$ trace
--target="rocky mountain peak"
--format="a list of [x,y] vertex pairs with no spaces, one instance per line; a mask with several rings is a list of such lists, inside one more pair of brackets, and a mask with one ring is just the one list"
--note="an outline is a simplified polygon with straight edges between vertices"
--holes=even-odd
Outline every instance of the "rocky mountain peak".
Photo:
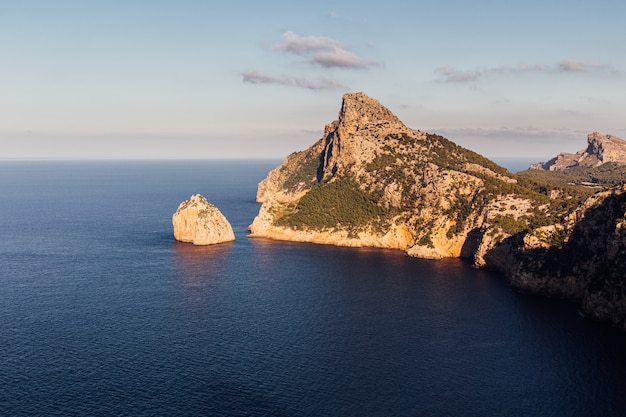
[[322,153],[322,158],[323,163],[318,173],[320,179],[329,179],[338,169],[341,164],[348,165],[363,157],[367,152],[365,142],[372,140],[374,130],[396,131],[400,129],[407,129],[405,125],[388,109],[374,99],[361,92],[343,94],[341,109],[337,120],[326,125],[324,136],[324,149]]
[[626,163],[626,141],[615,136],[611,135],[604,135],[598,132],[593,132],[588,135],[588,146],[586,150],[587,154],[595,156],[600,163],[611,162]]
[[608,162],[614,162],[620,164],[626,164],[626,141],[613,135],[604,135],[598,132],[593,132],[588,134],[587,141],[588,145],[586,149],[581,150],[574,154],[563,152],[556,157],[546,162],[541,162],[530,166],[530,169],[542,170],[557,171],[579,166],[584,167],[596,167]]
[[378,101],[361,92],[355,93],[348,93],[344,95],[340,112],[339,113],[339,124],[350,133],[355,133],[360,127],[368,124],[372,124],[389,122],[403,124],[390,110],[385,107]]

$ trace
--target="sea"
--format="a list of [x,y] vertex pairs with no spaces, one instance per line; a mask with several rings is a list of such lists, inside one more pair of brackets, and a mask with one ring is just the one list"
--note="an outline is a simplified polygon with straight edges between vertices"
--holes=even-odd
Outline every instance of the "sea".
[[[257,185],[279,161],[208,160],[180,161],[0,161],[0,416],[626,416],[626,338],[623,332],[583,316],[574,303],[515,292],[499,274],[475,268],[459,259],[423,260],[408,257],[401,251],[282,242],[248,237],[247,228],[260,208],[255,199]],[[208,247],[174,241],[170,219],[180,202],[200,192],[223,212],[235,229],[236,241]]]

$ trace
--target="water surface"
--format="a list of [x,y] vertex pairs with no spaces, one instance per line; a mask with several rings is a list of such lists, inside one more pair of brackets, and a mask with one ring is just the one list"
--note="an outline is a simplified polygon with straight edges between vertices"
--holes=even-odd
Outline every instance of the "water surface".
[[[511,290],[499,275],[473,268],[458,260],[427,261],[410,258],[398,251],[344,248],[246,238],[247,228],[259,208],[254,200],[257,184],[278,161],[110,162],[1,162],[0,176],[0,414],[16,416],[152,415],[395,416],[434,415],[476,416],[623,415],[626,409],[626,338],[614,328],[580,317],[575,306],[566,302],[519,294]],[[195,193],[203,193],[232,222],[237,241],[217,246],[199,247],[173,241],[170,217],[180,202]]]

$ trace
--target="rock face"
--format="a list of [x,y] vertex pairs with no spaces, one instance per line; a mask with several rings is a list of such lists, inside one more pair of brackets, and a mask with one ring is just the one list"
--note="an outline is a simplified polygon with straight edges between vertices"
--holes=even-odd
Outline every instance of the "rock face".
[[602,134],[597,132],[593,132],[588,135],[588,147],[574,154],[562,152],[556,157],[546,162],[541,162],[530,166],[530,169],[556,171],[563,170],[574,167],[586,167],[593,168],[609,162],[614,162],[620,164],[626,164],[626,141],[615,136]]
[[546,246],[542,247],[522,244],[515,249],[510,260],[511,269],[508,275],[510,283],[520,290],[571,299],[579,302],[586,315],[611,322],[626,331],[626,183],[609,191],[599,193],[591,197],[570,215],[568,220],[572,227],[562,247]]
[[196,245],[208,245],[231,241],[235,240],[235,236],[231,225],[221,212],[213,205],[206,200],[202,195],[196,194],[180,204],[177,210],[172,217],[172,221],[175,239],[184,242],[190,242]]
[[[514,175],[491,161],[440,136],[410,129],[377,101],[361,93],[345,94],[338,119],[326,125],[323,137],[306,150],[291,154],[258,185],[257,200],[262,205],[250,228],[251,235],[276,239],[351,246],[367,246],[402,249],[412,256],[427,258],[460,257],[470,259],[475,265],[501,271],[518,289],[554,296],[567,297],[581,302],[588,314],[624,326],[626,310],[626,250],[624,218],[626,214],[626,188],[589,196],[593,191],[566,186],[537,183],[530,179]],[[613,138],[591,134],[588,150],[578,161],[617,159]]]

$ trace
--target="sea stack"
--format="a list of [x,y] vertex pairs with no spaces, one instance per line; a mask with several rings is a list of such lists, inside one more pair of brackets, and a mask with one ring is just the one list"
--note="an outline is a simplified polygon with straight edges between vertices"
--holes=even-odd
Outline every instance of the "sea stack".
[[208,245],[221,243],[235,240],[235,236],[231,225],[219,209],[212,204],[202,195],[196,194],[181,203],[172,217],[172,221],[175,239],[184,242],[190,242],[196,245]]

